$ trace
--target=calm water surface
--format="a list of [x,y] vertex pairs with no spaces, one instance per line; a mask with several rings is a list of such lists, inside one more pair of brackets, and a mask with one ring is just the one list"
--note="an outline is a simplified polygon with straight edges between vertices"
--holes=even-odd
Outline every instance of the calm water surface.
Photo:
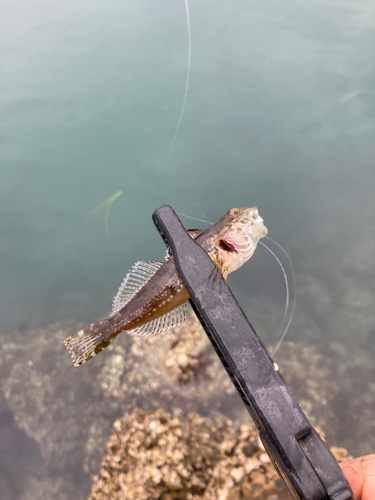
[[[153,226],[150,215],[158,206],[168,202],[180,213],[215,221],[232,206],[257,206],[272,236],[290,252],[296,269],[298,304],[288,338],[309,345],[337,345],[350,362],[353,349],[367,356],[363,363],[370,368],[375,355],[374,325],[375,273],[374,261],[375,158],[375,6],[370,0],[264,1],[190,0],[192,51],[191,77],[185,114],[169,161],[167,157],[182,105],[187,71],[188,41],[184,1],[57,0],[53,2],[7,0],[1,6],[1,104],[0,237],[0,320],[2,330],[65,320],[91,322],[108,313],[111,298],[129,267],[138,259],[162,259],[165,247]],[[250,262],[228,281],[261,337],[268,344],[277,338],[285,294],[281,271],[264,248],[259,248]],[[111,207],[108,238],[102,218],[85,224],[85,214],[120,189],[124,192]],[[369,417],[358,404],[358,422],[367,422]],[[187,227],[203,227],[200,223],[183,219]],[[358,397],[349,389],[342,402]],[[277,357],[282,368],[282,348]],[[340,419],[340,407],[333,409]]]

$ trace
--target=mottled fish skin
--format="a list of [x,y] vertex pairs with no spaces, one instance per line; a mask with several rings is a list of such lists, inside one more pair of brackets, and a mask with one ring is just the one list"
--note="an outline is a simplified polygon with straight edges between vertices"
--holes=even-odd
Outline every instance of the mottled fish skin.
[[138,327],[163,315],[179,306],[187,301],[190,297],[189,293],[183,283],[177,272],[174,260],[170,259],[161,266],[160,268],[142,289],[138,292],[136,296],[111,318],[107,320],[105,336],[105,340],[111,340],[117,336],[122,330],[131,330]]
[[[88,335],[95,336],[98,340],[93,351],[84,361],[75,363],[76,367],[97,354],[104,348],[121,332],[132,330],[165,314],[186,302],[191,297],[179,276],[173,259],[168,259],[155,273],[143,288],[127,303],[109,319],[99,321],[90,325],[76,335],[81,336]],[[260,238],[264,237],[268,232],[256,207],[251,208],[234,208],[230,210],[215,224],[205,231],[191,230],[191,235],[196,238],[197,243],[206,250],[219,269],[225,280],[227,275],[242,266],[252,255]],[[68,348],[73,336],[64,341]]]

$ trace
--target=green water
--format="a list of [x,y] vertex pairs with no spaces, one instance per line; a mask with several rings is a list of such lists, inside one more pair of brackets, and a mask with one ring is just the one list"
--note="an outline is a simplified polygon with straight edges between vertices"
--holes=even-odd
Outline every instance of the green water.
[[[375,103],[375,15],[371,0],[296,1],[190,1],[192,53],[191,75],[186,108],[172,153],[167,157],[182,105],[187,72],[188,40],[184,1],[138,1],[7,1],[1,5],[1,112],[0,231],[0,319],[2,329],[67,320],[91,322],[108,313],[112,296],[129,268],[137,259],[163,259],[164,246],[152,223],[150,214],[163,203],[171,204],[178,212],[215,221],[232,206],[257,206],[272,237],[282,244],[292,257],[296,271],[298,303],[288,338],[321,345],[339,341],[349,358],[354,347],[375,356],[374,317]],[[277,338],[285,293],[281,271],[264,249],[259,248],[249,263],[228,281],[260,335],[267,342]],[[124,192],[111,206],[108,237],[102,220],[85,224],[85,214],[120,189]],[[186,226],[202,228],[202,224],[183,219]],[[358,407],[358,419],[366,418]]]

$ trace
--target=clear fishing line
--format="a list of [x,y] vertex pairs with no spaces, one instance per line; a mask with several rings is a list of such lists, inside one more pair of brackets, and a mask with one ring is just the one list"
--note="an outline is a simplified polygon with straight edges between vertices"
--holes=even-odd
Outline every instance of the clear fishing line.
[[280,333],[282,333],[285,322],[287,316],[289,305],[289,285],[286,273],[284,268],[281,262],[274,252],[270,249],[267,245],[260,241],[257,242],[267,249],[276,260],[278,263],[282,271],[285,283],[286,293],[286,301],[284,315],[282,322],[281,331]]
[[284,331],[281,337],[276,346],[271,353],[271,355],[274,355],[280,346],[285,337],[293,318],[295,310],[297,298],[296,289],[296,284],[294,267],[290,256],[286,250],[277,242],[270,237],[266,236],[265,238],[272,242],[274,244],[283,252],[287,259],[289,264],[292,278],[293,290],[293,294],[294,294],[292,306],[290,315]]
[[[191,39],[191,35],[190,12],[188,0],[184,0],[185,5],[186,17],[186,22],[188,38],[188,47],[187,68],[185,86],[184,94],[180,113],[177,124],[169,149],[166,159],[165,164],[167,168],[169,164],[171,156],[180,128],[185,110],[189,88],[190,83],[191,63],[192,44]],[[163,199],[163,195],[165,186],[163,184],[160,189],[161,198]]]
[[211,222],[206,220],[201,219],[194,217],[189,216],[178,212],[176,212],[177,214],[190,219],[206,223],[212,225],[214,225],[215,224]]
[[[178,134],[186,107],[187,98],[190,84],[191,62],[192,45],[191,40],[191,35],[190,12],[188,0],[184,0],[185,6],[186,16],[186,20],[188,39],[188,47],[187,70],[185,87],[182,105],[179,117],[175,131],[169,149],[167,157],[167,164],[169,163],[170,157]],[[109,232],[107,222],[107,233]],[[116,199],[119,195],[114,198],[112,202]],[[107,217],[108,220],[108,214]]]
[[170,157],[178,134],[184,113],[186,106],[187,98],[189,87],[190,82],[191,60],[191,54],[192,48],[191,39],[191,35],[190,16],[188,0],[185,0],[186,18],[187,23],[188,41],[188,52],[187,69],[187,73],[183,101],[178,121],[172,141],[169,150],[167,158],[167,162],[169,162]]

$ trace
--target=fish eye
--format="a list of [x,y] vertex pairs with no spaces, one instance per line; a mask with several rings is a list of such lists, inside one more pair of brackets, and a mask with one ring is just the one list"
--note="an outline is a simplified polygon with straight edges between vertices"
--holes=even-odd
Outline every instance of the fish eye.
[[239,215],[239,209],[237,208],[233,208],[229,210],[228,214],[229,216],[234,217],[238,215]]

